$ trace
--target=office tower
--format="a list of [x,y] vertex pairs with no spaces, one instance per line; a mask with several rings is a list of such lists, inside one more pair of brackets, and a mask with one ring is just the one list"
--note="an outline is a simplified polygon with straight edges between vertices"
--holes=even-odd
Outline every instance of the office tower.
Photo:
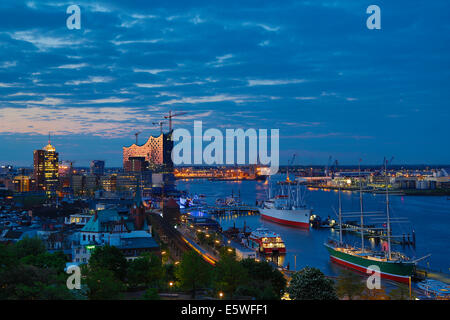
[[38,190],[44,190],[48,192],[56,191],[59,183],[59,178],[58,169],[59,167],[58,154],[55,149],[51,144],[49,139],[49,144],[42,149],[44,150],[34,150],[34,174]]
[[90,173],[91,175],[102,176],[104,175],[105,161],[101,160],[92,160],[90,164]]

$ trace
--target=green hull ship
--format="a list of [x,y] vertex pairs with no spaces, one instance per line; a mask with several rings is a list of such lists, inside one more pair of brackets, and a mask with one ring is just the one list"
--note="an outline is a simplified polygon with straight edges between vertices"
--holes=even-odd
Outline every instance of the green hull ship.
[[331,260],[336,263],[356,270],[365,273],[371,273],[376,269],[372,266],[378,267],[381,277],[403,283],[409,283],[410,279],[414,274],[415,270],[415,262],[399,259],[395,260],[384,258],[382,254],[376,255],[372,252],[365,252],[352,248],[345,248],[331,241],[325,244],[325,245],[330,255]]
[[[324,244],[330,255],[331,261],[349,268],[365,273],[371,274],[375,271],[379,271],[381,277],[392,280],[404,283],[409,283],[415,274],[415,267],[416,263],[424,258],[413,260],[398,252],[391,252],[391,219],[389,213],[389,199],[387,175],[387,163],[385,159],[386,193],[386,228],[370,228],[364,225],[364,219],[361,176],[360,171],[360,206],[361,210],[358,214],[361,220],[358,228],[361,233],[361,248],[356,248],[343,243],[342,234],[342,222],[341,191],[339,187],[339,241],[331,240]],[[387,248],[383,248],[384,251],[380,252],[375,251],[365,248],[364,243],[364,236],[368,231],[386,229],[387,243]],[[355,218],[355,212],[349,215]],[[376,214],[379,212],[372,212]]]

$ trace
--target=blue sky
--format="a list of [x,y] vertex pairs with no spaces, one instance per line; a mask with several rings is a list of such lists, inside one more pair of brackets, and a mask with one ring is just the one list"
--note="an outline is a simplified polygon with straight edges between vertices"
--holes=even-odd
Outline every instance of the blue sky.
[[[75,165],[87,165],[91,159],[105,159],[108,166],[120,166],[122,162],[122,146],[134,143],[134,132],[141,131],[140,141],[150,134],[159,134],[159,127],[151,123],[160,121],[169,110],[188,111],[187,115],[174,121],[174,125],[192,130],[194,120],[203,120],[203,128],[280,128],[281,163],[285,163],[296,152],[299,164],[325,164],[330,154],[342,164],[356,163],[360,157],[367,164],[381,164],[383,157],[395,156],[395,163],[450,163],[448,143],[450,64],[450,4],[446,1],[220,1],[25,1],[2,0],[0,8],[0,164],[32,165],[32,151],[46,145],[48,131],[52,131],[52,142],[60,153],[60,159],[75,161]],[[81,6],[81,30],[68,30],[66,9],[71,3]],[[381,7],[381,30],[368,30],[366,9],[371,3]]]

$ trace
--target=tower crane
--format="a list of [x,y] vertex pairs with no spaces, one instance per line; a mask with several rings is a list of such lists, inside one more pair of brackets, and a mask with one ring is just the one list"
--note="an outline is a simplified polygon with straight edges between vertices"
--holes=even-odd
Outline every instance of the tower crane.
[[136,138],[136,145],[138,145],[138,135],[143,132],[138,132],[134,133],[134,134]]
[[159,121],[161,122],[154,122],[151,124],[155,125],[159,125],[160,127],[160,131],[162,135],[163,131],[163,125],[165,122],[163,121]]
[[290,181],[289,174],[289,167],[292,166],[295,160],[296,155],[295,152],[290,160],[288,160],[287,174],[287,178],[285,179],[289,182]]
[[328,160],[325,170],[325,176],[329,177],[327,176],[329,176],[330,167],[332,160],[332,156],[330,155],[328,159]]
[[172,118],[178,116],[184,115],[188,113],[186,112],[181,112],[172,114],[172,113],[171,109],[168,116],[164,116],[165,119],[169,119],[169,132],[172,131]]

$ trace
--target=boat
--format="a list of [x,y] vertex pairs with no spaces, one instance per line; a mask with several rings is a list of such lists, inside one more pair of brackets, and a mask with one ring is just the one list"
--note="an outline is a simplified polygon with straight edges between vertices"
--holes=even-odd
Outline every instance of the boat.
[[[374,266],[379,268],[381,278],[388,279],[403,283],[410,283],[411,279],[414,275],[417,262],[429,256],[414,260],[399,252],[391,252],[391,220],[389,206],[389,196],[387,178],[387,172],[386,174],[386,227],[382,228],[386,230],[387,243],[380,252],[365,248],[364,243],[364,236],[371,228],[364,226],[364,215],[362,201],[361,179],[360,182],[360,218],[361,220],[359,228],[361,235],[361,249],[344,243],[342,237],[343,226],[342,220],[341,192],[340,187],[338,192],[339,198],[339,241],[331,239],[324,244],[330,255],[331,261],[349,268],[365,273],[373,273]],[[385,159],[385,172],[387,164]]]
[[432,279],[428,279],[426,280],[418,283],[417,286],[427,297],[435,297],[450,298],[450,285],[440,281]]
[[303,197],[301,197],[301,190],[299,182],[294,184],[280,184],[282,193],[272,198],[269,185],[269,199],[263,202],[262,208],[259,208],[259,212],[262,218],[276,223],[296,227],[309,229],[310,225],[310,218],[312,210],[307,208],[306,207],[303,202]]
[[281,237],[277,233],[273,232],[268,229],[264,227],[261,227],[251,232],[247,239],[247,243],[243,243],[249,248],[259,252],[263,254],[282,254],[286,253],[286,248],[284,243]]

